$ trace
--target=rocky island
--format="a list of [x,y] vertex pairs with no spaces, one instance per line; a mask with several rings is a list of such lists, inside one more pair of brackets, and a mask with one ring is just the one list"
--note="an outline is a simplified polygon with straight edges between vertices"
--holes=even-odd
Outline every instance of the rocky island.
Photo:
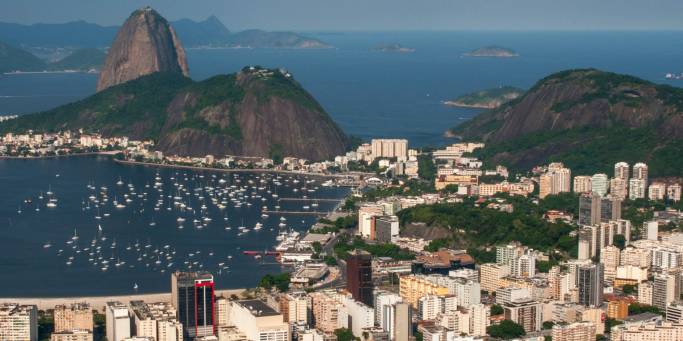
[[391,52],[406,53],[410,53],[415,52],[414,48],[405,47],[400,44],[396,43],[392,44],[387,44],[379,45],[375,47],[372,49],[373,51],[384,52]]
[[515,51],[508,48],[497,46],[487,46],[485,47],[479,48],[469,52],[463,54],[463,56],[470,57],[487,57],[504,58],[517,57],[520,55]]
[[497,88],[484,90],[464,95],[452,100],[446,101],[443,104],[450,106],[469,108],[492,109],[500,107],[501,105],[517,98],[523,94],[524,90],[518,88],[507,86]]

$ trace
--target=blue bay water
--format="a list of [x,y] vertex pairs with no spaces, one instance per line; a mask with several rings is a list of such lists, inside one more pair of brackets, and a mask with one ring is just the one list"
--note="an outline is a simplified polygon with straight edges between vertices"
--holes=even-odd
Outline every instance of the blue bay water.
[[[591,67],[628,74],[664,84],[664,73],[683,72],[683,32],[399,32],[395,33],[366,33],[314,34],[336,48],[323,50],[234,49],[187,51],[192,77],[198,81],[218,74],[235,72],[248,65],[286,68],[323,106],[347,133],[361,137],[406,137],[413,146],[442,145],[450,141],[442,136],[445,130],[475,115],[479,111],[443,106],[442,101],[476,90],[504,85],[528,88],[545,75],[566,69]],[[65,158],[45,160],[0,160],[0,296],[53,296],[98,295],[131,293],[133,284],[139,284],[139,292],[155,292],[169,290],[169,275],[145,260],[142,266],[101,271],[76,254],[72,266],[65,265],[68,255],[56,256],[57,249],[66,249],[75,228],[83,242],[91,241],[100,223],[109,239],[101,244],[109,248],[114,237],[121,247],[133,243],[150,244],[152,249],[170,245],[184,262],[190,253],[200,250],[199,262],[213,272],[231,254],[230,269],[216,278],[221,288],[253,286],[263,274],[281,270],[276,264],[261,264],[250,257],[242,256],[239,250],[252,249],[263,250],[274,246],[275,232],[268,229],[278,222],[273,216],[264,221],[267,228],[238,238],[235,231],[226,231],[219,212],[212,211],[214,221],[205,229],[177,228],[176,213],[153,213],[152,204],[157,198],[132,203],[147,211],[135,214],[132,207],[111,212],[111,217],[97,222],[92,211],[83,213],[82,204],[89,194],[86,185],[90,182],[109,187],[115,193],[122,190],[115,185],[119,175],[126,183],[133,181],[137,191],[154,179],[157,170],[151,168],[123,166],[104,158]],[[0,75],[0,114],[14,113],[23,114],[47,109],[83,98],[94,93],[97,75],[81,74]],[[518,58],[461,58],[462,53],[486,45],[498,45],[514,49],[522,55]],[[17,213],[24,199],[33,198],[50,188],[59,196],[58,209],[36,212],[27,207]],[[229,211],[230,224],[234,228],[242,223],[250,228],[260,219],[259,204],[252,207]],[[396,42],[417,50],[413,53],[386,53],[370,51],[376,45]],[[312,224],[312,218],[298,217],[287,222],[302,231]],[[124,258],[128,265],[136,264],[137,255],[126,254],[119,246],[111,257]],[[323,190],[316,195],[335,197],[343,192]],[[165,181],[177,171],[164,169],[159,171]],[[54,245],[48,249],[41,248],[47,240]],[[148,225],[152,218],[157,224],[155,228]],[[191,178],[198,174],[182,170]],[[673,85],[680,85],[681,81],[669,81]],[[21,283],[36,283],[29,288]]]

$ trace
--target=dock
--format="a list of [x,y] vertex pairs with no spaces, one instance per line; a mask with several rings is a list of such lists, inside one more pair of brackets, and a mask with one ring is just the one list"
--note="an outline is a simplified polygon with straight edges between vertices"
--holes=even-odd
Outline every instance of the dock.
[[271,215],[303,215],[324,216],[328,215],[331,212],[311,211],[292,211],[274,210],[276,211],[268,210],[264,210],[261,212]]
[[288,198],[280,198],[277,200],[282,201],[290,201],[309,202],[341,202],[345,200],[346,199],[341,199],[321,198],[292,198],[286,197]]

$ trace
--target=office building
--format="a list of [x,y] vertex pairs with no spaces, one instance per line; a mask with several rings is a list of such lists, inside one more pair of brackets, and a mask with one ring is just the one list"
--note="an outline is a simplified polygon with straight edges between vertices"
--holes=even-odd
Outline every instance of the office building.
[[609,177],[605,174],[601,173],[599,174],[594,174],[591,179],[591,183],[592,193],[600,196],[601,197],[606,195],[609,189]]
[[614,178],[618,178],[624,180],[628,180],[629,178],[629,164],[625,162],[619,162],[615,164],[614,169]]
[[174,272],[171,279],[172,303],[177,312],[177,320],[182,324],[184,336],[190,338],[213,335],[214,333],[214,285],[213,276],[206,272]]
[[367,305],[372,305],[373,301],[372,261],[372,256],[367,252],[360,250],[354,250],[350,255],[346,262],[347,278],[347,289],[355,300],[365,303]]
[[290,337],[289,324],[283,321],[283,316],[265,303],[262,300],[251,300],[231,301],[231,316],[233,324],[246,335],[247,340],[264,341],[289,341]]
[[575,176],[574,178],[573,185],[573,189],[575,193],[591,193],[592,191],[591,176]]
[[382,216],[384,215],[384,206],[377,204],[364,204],[359,208],[358,215],[358,233],[364,238],[374,240],[375,238],[375,217]]
[[5,341],[38,341],[37,307],[33,305],[22,305],[11,303],[0,304],[0,340]]
[[399,236],[399,221],[397,216],[393,215],[389,216],[381,216],[375,217],[375,223],[374,221],[375,231],[374,238],[377,242],[386,243],[390,243],[395,241]]
[[595,194],[591,195],[582,195],[579,199],[579,225],[593,225],[612,220],[617,220],[621,219],[621,201],[617,198],[609,196],[605,197],[601,197],[598,195]]
[[106,316],[106,336],[108,341],[121,341],[131,336],[131,322],[127,306],[120,302],[107,302],[105,314]]
[[598,307],[602,305],[603,297],[604,275],[602,264],[598,263],[591,263],[593,264],[579,266],[577,275],[578,299],[578,303],[584,306],[591,307]]
[[63,331],[80,330],[93,331],[93,316],[92,309],[88,303],[76,303],[69,306],[63,305],[57,305],[54,310],[53,317],[54,315],[54,331],[59,332]]

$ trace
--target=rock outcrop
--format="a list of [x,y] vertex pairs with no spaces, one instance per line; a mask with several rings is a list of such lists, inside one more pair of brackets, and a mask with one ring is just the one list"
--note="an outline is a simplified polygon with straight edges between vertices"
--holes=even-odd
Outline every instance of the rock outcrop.
[[180,73],[188,77],[189,72],[184,50],[171,25],[153,9],[147,7],[133,12],[118,32],[107,56],[98,81],[97,88],[98,92],[115,85],[121,84],[139,77],[156,72],[165,72]]

